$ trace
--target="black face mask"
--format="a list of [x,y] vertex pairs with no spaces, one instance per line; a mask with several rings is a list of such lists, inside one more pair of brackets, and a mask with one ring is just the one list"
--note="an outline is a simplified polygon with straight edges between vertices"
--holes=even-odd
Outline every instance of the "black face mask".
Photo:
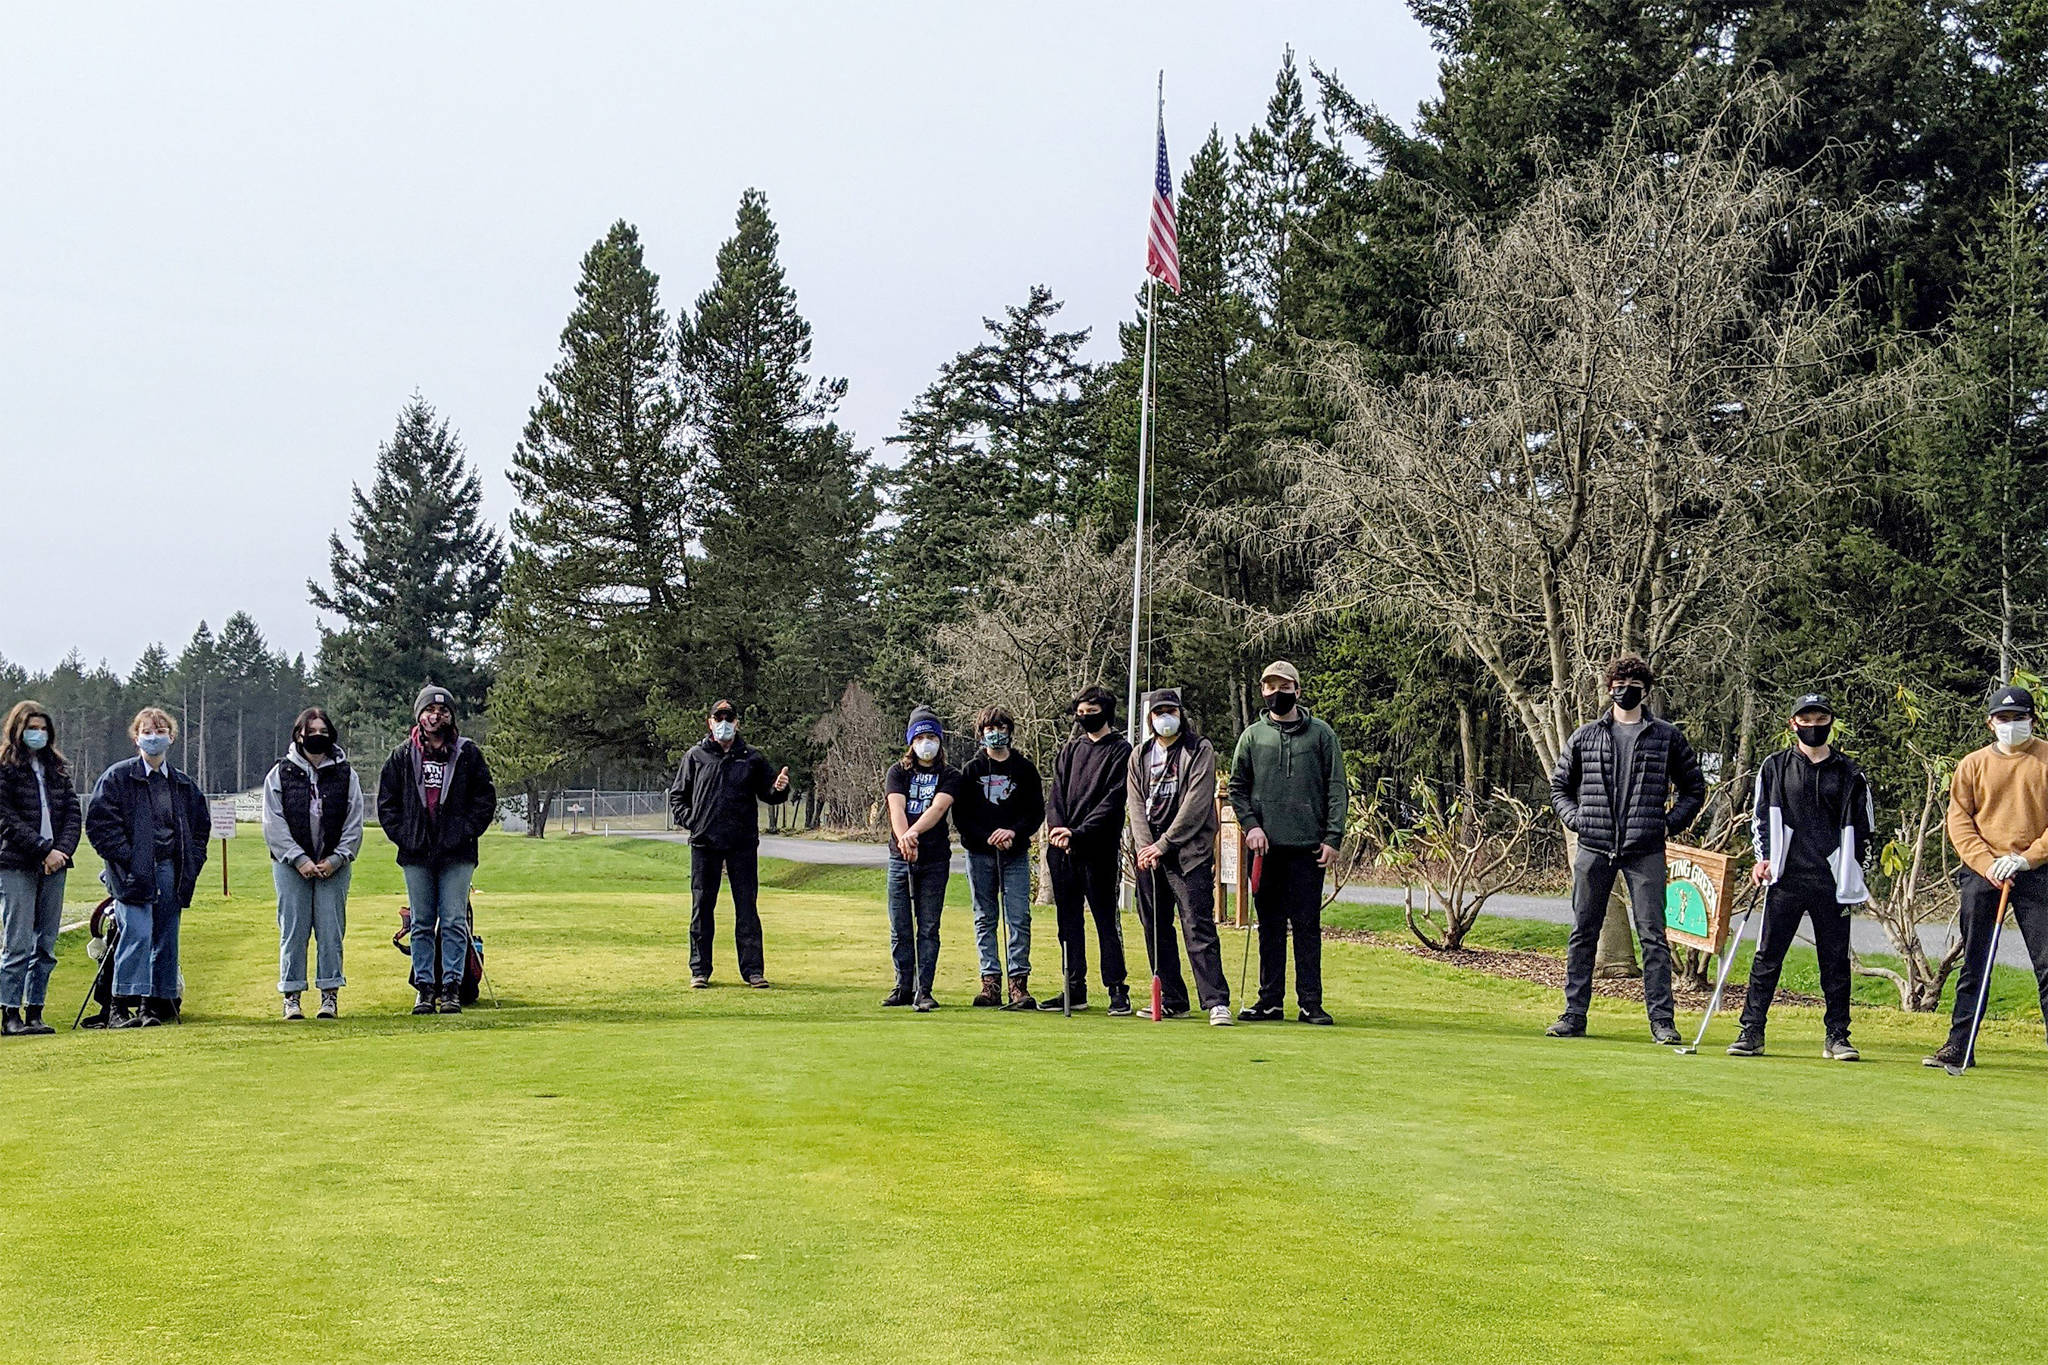
[[1833,721],[1824,724],[1794,726],[1794,732],[1801,743],[1810,747],[1819,747],[1827,744],[1831,735]]
[[1276,716],[1287,715],[1295,709],[1298,701],[1298,694],[1290,691],[1279,691],[1269,695],[1266,699],[1267,709]]
[[1645,689],[1637,683],[1617,684],[1611,691],[1611,698],[1616,706],[1624,710],[1634,710],[1642,704],[1645,694]]
[[309,733],[301,738],[301,746],[309,755],[324,755],[331,752],[335,746],[334,736],[324,733]]
[[1098,732],[1107,726],[1110,722],[1110,716],[1105,710],[1092,714],[1076,714],[1076,720],[1083,730],[1090,733]]

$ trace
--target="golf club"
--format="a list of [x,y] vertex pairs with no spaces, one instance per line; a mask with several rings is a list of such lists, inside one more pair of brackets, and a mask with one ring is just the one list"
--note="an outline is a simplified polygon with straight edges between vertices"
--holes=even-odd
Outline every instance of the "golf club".
[[[105,945],[95,975],[75,1016],[72,1028],[75,1032],[80,1029],[87,1007],[97,996],[102,982],[112,970],[114,957],[115,941],[118,935],[118,923],[112,915],[109,908],[113,903],[110,898],[94,909],[93,918],[98,919],[105,914],[101,924],[110,931],[96,937]],[[89,936],[93,932],[89,926]]]
[[2001,885],[2000,896],[1967,1045],[1963,1062],[1959,1065],[1946,1063],[1943,1068],[1949,1075],[1959,1077],[1964,1074],[1973,1061],[1975,1044],[1988,1000],[1988,992],[1995,966],[1998,947],[2013,883],[2009,879]]
[[[1160,919],[1157,885],[1153,883],[1153,908],[1148,926],[1148,947],[1151,969],[1151,1019],[1155,1022],[1163,1020],[1163,992],[1162,979],[1159,971]],[[1142,877],[1157,875],[1155,869],[1150,873],[1137,869],[1137,876]],[[1137,897],[1142,914],[1143,897],[1141,889]]]
[[[1715,989],[1710,999],[1705,1016],[1693,1044],[1674,1048],[1677,1055],[1696,1055],[1722,998],[1731,969],[1749,921],[1757,906],[1765,886],[1759,884],[1752,891],[1745,904],[1740,922],[1724,953]],[[1763,923],[1759,917],[1758,942],[1760,946],[1763,931]]]
[[[1244,952],[1241,964],[1238,997],[1240,1001],[1244,1001],[1248,974],[1249,958],[1255,920],[1250,920],[1245,930]],[[1248,881],[1250,892],[1255,896],[1259,888],[1263,867],[1263,852],[1252,854],[1251,870]]]

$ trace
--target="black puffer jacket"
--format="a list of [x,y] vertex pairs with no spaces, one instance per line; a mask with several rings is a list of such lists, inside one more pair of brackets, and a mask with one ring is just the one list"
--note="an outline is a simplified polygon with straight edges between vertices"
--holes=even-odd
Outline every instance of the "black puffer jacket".
[[[37,756],[22,764],[0,765],[0,870],[17,871],[40,870],[46,855],[54,849],[69,857],[75,854],[81,835],[81,806],[68,770]],[[41,795],[33,764],[42,764],[50,810],[53,839],[41,838]]]
[[[1622,802],[1614,790],[1615,753],[1612,712],[1575,730],[1561,753],[1551,779],[1551,803],[1562,823],[1577,835],[1582,848],[1615,856],[1663,849],[1667,836],[1682,832],[1700,814],[1706,795],[1705,783],[1695,753],[1677,726],[1649,716],[1634,746],[1627,800]],[[1627,829],[1617,830],[1617,806],[1627,810]],[[1667,798],[1674,787],[1678,798],[1666,809]]]

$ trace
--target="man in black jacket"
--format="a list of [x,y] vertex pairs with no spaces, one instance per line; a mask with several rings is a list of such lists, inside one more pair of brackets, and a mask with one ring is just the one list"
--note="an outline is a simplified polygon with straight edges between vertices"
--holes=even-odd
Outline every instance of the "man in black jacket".
[[[1677,1045],[1670,953],[1665,933],[1665,838],[1688,827],[1704,805],[1705,785],[1695,754],[1678,728],[1647,713],[1644,705],[1655,676],[1646,660],[1626,655],[1609,664],[1603,679],[1612,704],[1607,714],[1572,733],[1551,777],[1551,802],[1563,825],[1578,838],[1573,867],[1573,928],[1568,942],[1564,1012],[1546,1032],[1553,1037],[1583,1037],[1592,993],[1592,976],[1600,931],[1617,875],[1626,880],[1641,950],[1646,1011],[1654,1041]],[[1674,787],[1678,798],[1666,811],[1666,800]]]
[[496,818],[497,792],[482,750],[458,731],[452,693],[430,683],[417,695],[414,712],[417,721],[408,739],[391,752],[380,777],[377,805],[380,825],[396,847],[411,912],[412,983],[417,991],[413,1014],[461,1013],[460,991],[471,942],[469,894],[479,856],[478,840]]
[[722,873],[731,881],[737,956],[741,978],[752,988],[766,988],[762,930],[758,912],[758,801],[779,805],[791,795],[788,768],[772,771],[768,760],[739,737],[736,706],[723,698],[710,709],[706,739],[685,752],[669,794],[674,824],[690,832],[692,908],[689,935],[692,988],[708,988],[711,979],[714,914]]
[[[1126,771],[1132,747],[1128,739],[1113,729],[1114,700],[1104,687],[1090,686],[1077,696],[1072,709],[1078,730],[1056,753],[1046,815],[1049,873],[1060,942],[1064,950],[1066,1000],[1074,1009],[1086,1008],[1087,957],[1083,913],[1084,900],[1095,921],[1111,1016],[1130,1016],[1131,1011],[1119,916],[1120,848],[1126,812]],[[1061,996],[1049,995],[1040,1001],[1039,1009],[1058,1012],[1063,1005]]]

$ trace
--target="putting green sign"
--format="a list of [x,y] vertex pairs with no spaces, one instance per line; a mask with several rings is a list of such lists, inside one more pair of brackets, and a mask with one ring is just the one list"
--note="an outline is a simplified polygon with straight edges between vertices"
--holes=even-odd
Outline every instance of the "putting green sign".
[[1733,860],[1729,855],[1671,843],[1666,848],[1667,875],[1665,910],[1667,937],[1674,942],[1718,954],[1727,937]]

